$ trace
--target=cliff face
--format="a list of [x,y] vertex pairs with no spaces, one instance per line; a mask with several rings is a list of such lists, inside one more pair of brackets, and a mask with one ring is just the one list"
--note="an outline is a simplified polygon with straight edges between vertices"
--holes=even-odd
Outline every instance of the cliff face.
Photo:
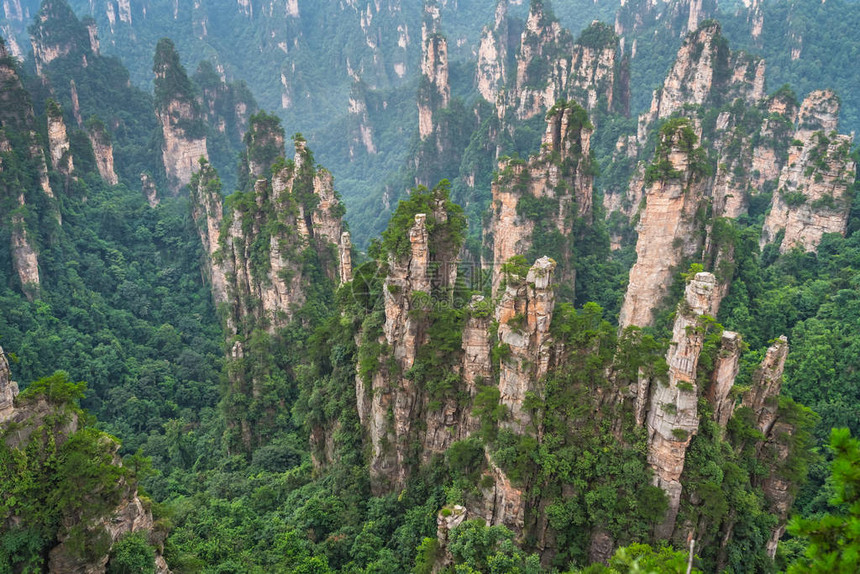
[[118,177],[114,168],[114,161],[113,148],[110,135],[107,131],[104,125],[100,122],[94,122],[88,125],[87,133],[96,161],[97,168],[103,180],[110,185],[116,185],[118,182]]
[[507,350],[500,363],[499,383],[500,403],[506,407],[509,417],[503,424],[518,433],[526,431],[532,424],[531,416],[525,408],[527,393],[536,392],[543,377],[547,374],[551,361],[550,335],[549,331],[555,299],[552,287],[555,261],[543,256],[535,262],[524,278],[510,272],[506,274],[506,286],[496,310],[499,343]]
[[55,103],[52,107],[49,103],[49,109],[47,115],[47,131],[50,154],[52,166],[59,171],[67,176],[71,174],[74,169],[73,159],[70,153],[70,145],[65,123],[63,119],[62,111]]
[[156,49],[153,69],[155,74],[156,114],[161,125],[162,135],[162,158],[170,191],[175,195],[189,182],[200,158],[209,159],[206,142],[205,125],[200,103],[194,95],[191,83],[171,41],[167,39],[161,39]]
[[654,92],[650,110],[639,118],[638,136],[640,143],[644,143],[647,137],[648,128],[657,120],[669,117],[689,104],[700,105],[741,98],[749,104],[753,104],[764,97],[765,66],[763,60],[751,57],[743,53],[730,51],[718,23],[714,22],[702,26],[686,38],[662,87]]
[[[40,280],[36,231],[38,227],[37,215],[30,207],[37,202],[35,194],[43,194],[48,198],[54,219],[60,223],[60,213],[53,201],[55,196],[50,184],[45,154],[36,131],[35,119],[29,96],[22,85],[15,62],[9,55],[4,44],[0,43],[0,128],[0,194],[13,209],[0,215],[10,230],[11,253],[13,266],[25,295],[32,300],[38,293]],[[60,138],[55,125],[55,146],[61,147],[64,141],[66,148],[60,155],[68,157],[68,139]]]
[[205,269],[211,286],[213,297],[216,307],[220,307],[228,302],[227,281],[227,272],[232,271],[226,264],[217,264],[221,230],[223,218],[223,197],[221,193],[221,185],[214,168],[207,164],[202,164],[199,171],[193,176],[190,188],[191,192],[192,216],[198,228],[198,233],[206,254]]
[[637,260],[630,272],[630,280],[619,318],[619,326],[623,328],[631,325],[646,326],[653,324],[653,312],[667,293],[674,271],[683,260],[695,254],[701,246],[702,239],[695,216],[705,195],[701,166],[703,151],[697,147],[698,139],[686,119],[666,124],[661,133],[654,163],[645,171],[646,203],[638,227],[639,235],[636,247]]
[[439,32],[439,6],[434,2],[426,2],[425,7],[424,21],[422,27],[422,51],[421,80],[422,86],[419,92],[418,104],[419,124],[419,135],[422,140],[429,138],[435,131],[433,116],[436,111],[448,107],[450,100],[450,90],[448,74],[448,51],[446,37]]
[[650,403],[646,424],[648,435],[648,461],[654,471],[654,484],[664,490],[668,498],[668,511],[663,521],[655,530],[656,537],[668,539],[674,530],[680,502],[682,487],[680,480],[684,467],[686,451],[699,426],[698,403],[699,390],[696,379],[696,372],[706,330],[702,317],[711,313],[717,280],[711,273],[699,273],[687,285],[684,299],[678,307],[669,351],[666,358],[669,369],[667,382],[656,381],[651,384]]
[[813,92],[803,101],[798,118],[798,125],[787,162],[780,175],[777,189],[774,193],[770,211],[763,226],[761,242],[762,246],[775,240],[777,233],[783,230],[784,236],[780,248],[783,253],[797,247],[806,250],[814,250],[825,233],[845,234],[850,206],[848,192],[854,180],[856,165],[849,155],[854,137],[836,133],[839,104],[833,92]]
[[547,126],[540,152],[530,157],[528,162],[505,160],[499,164],[499,175],[493,185],[492,217],[485,241],[492,242],[493,262],[493,293],[497,293],[502,279],[501,266],[519,254],[529,259],[540,256],[532,251],[534,232],[555,234],[558,244],[552,254],[562,266],[558,277],[572,290],[575,276],[570,260],[571,237],[574,218],[591,221],[593,189],[593,171],[590,144],[592,128],[585,110],[577,104],[561,102],[547,113]]
[[507,98],[506,107],[520,120],[532,118],[562,99],[572,99],[590,111],[597,109],[599,102],[603,99],[607,110],[624,112],[627,106],[626,77],[620,73],[620,51],[617,37],[608,26],[595,21],[575,42],[569,32],[561,27],[560,23],[545,11],[542,2],[532,2],[516,59],[516,76]]
[[[237,442],[240,448],[249,448],[266,435],[274,417],[272,405],[255,407],[264,403],[263,388],[270,376],[283,367],[271,356],[268,345],[279,339],[281,330],[289,325],[307,301],[312,281],[314,290],[333,288],[342,278],[351,277],[351,258],[349,238],[341,222],[343,209],[328,172],[316,166],[304,140],[296,139],[294,159],[284,160],[284,133],[277,118],[260,114],[253,117],[245,139],[247,146],[243,168],[249,188],[230,197],[228,211],[223,210],[220,182],[213,168],[202,161],[192,183],[192,211],[206,255],[204,269],[223,320],[228,343],[231,408],[227,418],[238,431]],[[253,425],[251,410],[262,409]]]
[[508,18],[507,14],[508,4],[507,0],[499,0],[496,7],[494,23],[493,28],[485,27],[482,32],[480,44],[478,50],[475,84],[480,95],[490,103],[495,103],[500,92],[507,82],[508,36]]

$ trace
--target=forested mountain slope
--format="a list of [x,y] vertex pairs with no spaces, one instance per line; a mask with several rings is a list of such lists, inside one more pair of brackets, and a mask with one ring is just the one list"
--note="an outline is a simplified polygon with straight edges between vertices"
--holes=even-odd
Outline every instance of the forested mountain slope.
[[[56,572],[685,572],[692,541],[694,572],[742,572],[851,568],[849,550],[829,556],[816,522],[822,516],[843,541],[851,503],[849,461],[860,429],[859,321],[860,215],[850,99],[837,92],[840,76],[778,87],[821,42],[806,43],[795,59],[774,48],[776,64],[743,47],[764,46],[768,26],[797,25],[811,7],[794,3],[628,2],[624,4],[479,2],[369,3],[241,2],[217,9],[206,4],[120,2],[86,6],[97,18],[79,20],[64,0],[44,0],[39,9],[6,0],[4,29],[17,34],[29,9],[31,54],[22,64],[5,44],[0,47],[0,378],[0,564]],[[570,25],[585,14],[611,20]],[[834,471],[825,445],[833,427]],[[237,36],[248,43],[220,53]],[[132,68],[107,55],[109,44]],[[819,24],[797,33],[815,39]]]

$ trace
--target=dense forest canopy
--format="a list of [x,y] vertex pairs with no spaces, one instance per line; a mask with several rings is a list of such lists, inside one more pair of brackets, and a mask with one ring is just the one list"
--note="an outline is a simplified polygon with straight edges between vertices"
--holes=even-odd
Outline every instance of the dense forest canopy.
[[482,572],[854,572],[857,567],[857,465],[860,430],[860,184],[857,179],[856,2],[660,2],[315,2],[267,0],[224,6],[204,2],[7,1],[0,27],[0,246],[0,572]]

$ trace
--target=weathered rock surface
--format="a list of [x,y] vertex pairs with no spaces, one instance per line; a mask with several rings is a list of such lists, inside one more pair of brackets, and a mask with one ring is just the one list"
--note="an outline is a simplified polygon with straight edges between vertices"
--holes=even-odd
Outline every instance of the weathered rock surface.
[[88,137],[91,144],[96,161],[97,168],[103,180],[110,185],[116,185],[118,182],[118,177],[115,171],[113,149],[110,135],[102,123],[93,123],[87,131]]
[[702,318],[710,312],[717,279],[711,273],[699,273],[687,285],[684,298],[677,310],[673,331],[672,341],[667,357],[669,367],[668,380],[665,385],[660,381],[652,383],[646,427],[648,432],[648,461],[654,471],[654,483],[667,494],[669,505],[664,521],[654,529],[656,537],[668,539],[674,530],[679,507],[682,488],[680,478],[684,468],[686,452],[693,435],[697,433],[699,424],[696,372],[706,330]]
[[209,159],[205,135],[187,131],[182,125],[189,125],[199,120],[192,103],[175,100],[170,102],[163,108],[157,109],[157,115],[161,125],[163,137],[162,148],[162,156],[170,190],[174,195],[179,193],[180,189],[189,183],[200,158]]
[[201,164],[199,172],[195,175],[190,188],[191,196],[192,216],[197,226],[199,236],[205,252],[207,256],[205,266],[216,307],[220,307],[228,302],[228,284],[226,274],[233,270],[225,263],[215,263],[219,260],[220,236],[223,217],[223,198],[221,194],[221,185],[213,168],[208,164]]
[[532,421],[529,411],[524,408],[526,393],[539,391],[538,384],[549,368],[551,356],[551,337],[549,332],[555,300],[552,284],[556,263],[547,257],[536,260],[525,278],[509,274],[505,277],[506,286],[496,311],[496,319],[499,323],[498,334],[500,344],[506,345],[509,352],[501,361],[499,379],[500,403],[506,407],[509,418],[503,423],[506,427],[521,433],[527,429]]
[[[608,109],[623,112],[627,107],[627,93],[626,76],[620,74],[620,61],[618,39],[608,26],[595,21],[575,43],[569,32],[545,11],[542,2],[532,2],[516,59],[516,72],[515,83],[507,96],[507,108],[520,120],[529,119],[548,109],[561,99],[569,99],[575,101],[590,111],[596,109],[600,100],[604,97]],[[622,94],[616,94],[616,86],[621,89]]]
[[68,177],[74,169],[73,159],[70,153],[70,145],[65,123],[63,119],[62,110],[56,105],[49,108],[47,115],[47,131],[51,163],[53,167]]
[[17,383],[11,380],[11,374],[8,361],[2,347],[0,347],[0,425],[10,419],[15,409],[14,404],[14,400],[19,391]]
[[436,111],[448,107],[450,100],[450,88],[448,74],[448,55],[447,40],[439,30],[439,6],[434,2],[426,2],[424,10],[424,21],[422,25],[422,88],[419,94],[418,108],[419,118],[419,134],[421,139],[425,140],[431,136],[435,129],[433,117]]
[[731,101],[739,97],[751,105],[764,97],[765,66],[764,61],[741,52],[730,52],[721,33],[720,25],[716,22],[711,22],[692,32],[685,40],[663,86],[654,92],[650,110],[639,118],[638,137],[640,144],[646,141],[649,126],[682,110],[687,104],[700,105],[717,101]]
[[[593,190],[593,175],[590,145],[592,129],[584,109],[576,104],[565,104],[554,107],[547,115],[547,126],[539,153],[531,156],[527,163],[507,159],[499,163],[499,175],[492,185],[492,217],[485,240],[492,243],[493,261],[493,293],[497,295],[502,278],[501,266],[514,256],[529,254],[536,223],[534,216],[524,212],[522,202],[532,199],[555,203],[548,217],[548,224],[570,243],[574,217],[590,221],[592,216]],[[560,280],[572,287],[575,281],[574,271],[569,261],[561,261]],[[561,248],[562,255],[568,252]]]
[[647,187],[646,202],[638,227],[639,235],[636,248],[637,260],[630,272],[630,280],[619,318],[619,324],[622,329],[631,325],[648,326],[653,324],[653,312],[660,304],[667,293],[674,271],[683,260],[698,252],[702,239],[698,237],[695,215],[705,194],[705,186],[693,168],[692,156],[696,142],[690,143],[689,127],[682,124],[674,131],[663,134],[655,162],[670,166],[671,171],[664,172]]
[[735,397],[731,395],[731,390],[739,370],[739,361],[742,349],[742,340],[739,334],[725,330],[722,335],[721,345],[706,396],[713,408],[713,419],[724,429],[734,412],[735,404]]
[[499,0],[496,7],[493,29],[486,26],[483,30],[478,51],[475,82],[479,94],[488,102],[495,103],[500,92],[504,87],[507,81],[508,26],[507,15],[508,4],[507,0]]
[[855,164],[850,155],[854,137],[835,133],[838,114],[838,101],[832,92],[813,92],[801,106],[795,139],[790,150],[787,164],[782,170],[770,210],[763,227],[761,245],[772,243],[780,231],[785,231],[780,249],[783,253],[797,247],[807,251],[815,249],[825,233],[845,234],[850,206],[849,191],[855,179]]

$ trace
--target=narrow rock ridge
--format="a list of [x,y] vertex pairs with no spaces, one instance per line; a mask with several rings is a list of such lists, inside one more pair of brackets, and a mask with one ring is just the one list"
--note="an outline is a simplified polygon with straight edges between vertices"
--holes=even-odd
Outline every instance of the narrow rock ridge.
[[655,472],[654,484],[664,490],[668,498],[669,505],[664,521],[654,529],[656,538],[668,539],[674,530],[680,503],[682,485],[679,480],[683,471],[686,452],[692,436],[698,432],[699,418],[697,409],[698,395],[696,371],[706,332],[702,317],[710,313],[717,279],[711,273],[698,273],[687,285],[684,299],[678,307],[667,362],[669,366],[668,380],[665,385],[661,382],[652,383],[646,427],[648,432],[648,462]]
[[155,208],[160,202],[156,186],[150,174],[143,172],[140,174],[141,190],[148,203],[151,208]]
[[[627,106],[627,87],[622,81],[627,77],[620,73],[620,51],[618,39],[610,27],[598,22],[592,23],[576,41],[558,21],[545,11],[542,2],[532,2],[516,59],[516,79],[506,98],[505,107],[522,121],[536,116],[562,99],[572,99],[590,111],[596,110],[600,101],[604,97],[608,110],[625,111]],[[621,88],[621,94],[616,94],[616,87]]]
[[359,149],[363,148],[365,153],[375,156],[377,149],[374,141],[373,128],[370,119],[366,102],[365,87],[361,81],[355,81],[351,89],[348,104],[348,110],[351,127],[351,138],[349,144],[349,152],[350,158],[355,157]]
[[670,71],[661,88],[655,90],[650,110],[639,118],[638,137],[640,144],[644,144],[650,127],[658,120],[666,118],[683,109],[687,104],[700,105],[717,101],[732,101],[739,97],[749,104],[753,104],[764,97],[765,67],[764,60],[752,57],[742,52],[730,52],[718,22],[712,21],[693,32],[686,38]]
[[776,191],[773,195],[771,209],[763,224],[761,247],[774,241],[781,230],[785,233],[779,250],[784,253],[796,247],[807,251],[816,249],[825,233],[846,234],[850,203],[849,193],[855,178],[855,163],[850,155],[854,136],[836,134],[839,106],[838,99],[831,91],[820,91],[811,93],[803,102],[798,117],[798,125],[787,163],[781,173]]
[[688,121],[680,120],[663,130],[654,163],[649,167],[650,179],[646,172],[646,204],[638,226],[639,235],[636,247],[637,260],[630,272],[629,284],[619,316],[619,325],[622,329],[631,325],[643,327],[653,325],[653,312],[666,295],[674,273],[682,262],[696,254],[701,246],[701,234],[697,232],[695,216],[705,195],[705,184],[697,171],[698,154],[696,137]]
[[193,178],[190,186],[192,213],[206,256],[204,267],[212,292],[214,303],[219,308],[228,302],[228,290],[227,273],[232,271],[227,263],[216,263],[220,258],[220,234],[223,217],[223,197],[221,193],[221,184],[214,169],[207,163],[203,163]]
[[742,406],[750,408],[754,416],[755,427],[762,433],[764,439],[756,444],[756,451],[759,458],[768,468],[769,472],[760,482],[771,511],[779,519],[767,543],[768,554],[773,558],[776,552],[778,543],[784,533],[788,515],[796,494],[796,485],[780,471],[782,466],[792,454],[792,437],[797,429],[790,422],[780,419],[779,397],[788,349],[788,342],[786,336],[781,336],[768,349],[760,366],[754,374],[750,390],[745,393],[742,399]]
[[101,121],[90,121],[87,126],[87,133],[96,161],[97,168],[102,179],[110,185],[115,185],[119,182],[114,166],[114,160],[112,143],[110,135]]
[[419,123],[419,134],[422,141],[427,139],[436,131],[433,117],[436,111],[448,107],[450,100],[450,88],[448,74],[448,51],[446,37],[439,31],[439,23],[440,17],[439,8],[435,0],[428,0],[424,6],[424,20],[422,26],[422,86],[419,91],[418,105]]
[[516,432],[524,433],[531,423],[531,415],[524,407],[527,392],[538,392],[538,384],[549,368],[551,356],[549,331],[555,300],[552,284],[556,263],[547,257],[542,257],[535,262],[524,278],[511,273],[505,274],[506,286],[496,310],[496,319],[499,323],[498,336],[501,345],[506,346],[505,356],[501,359],[499,381],[500,403],[507,408],[508,417],[502,425]]
[[160,123],[162,132],[162,157],[169,189],[173,195],[177,195],[183,187],[189,183],[201,157],[208,161],[209,157],[207,149],[206,130],[201,104],[195,97],[190,80],[171,41],[163,38],[157,45],[154,61],[156,104],[156,115]]
[[67,177],[71,174],[74,169],[73,159],[70,152],[70,145],[66,127],[63,117],[62,108],[52,100],[47,103],[47,130],[49,149],[52,167]]
[[506,84],[507,80],[508,38],[509,33],[507,16],[508,6],[508,0],[498,0],[496,7],[493,27],[484,27],[478,51],[475,84],[480,95],[490,103],[496,103],[499,94]]
[[11,374],[8,361],[2,347],[0,347],[0,425],[9,420],[13,415],[15,410],[14,401],[19,392],[18,386],[16,382],[11,380]]
[[[593,175],[590,142],[592,128],[585,110],[577,104],[562,102],[552,108],[547,115],[547,126],[539,153],[531,156],[527,163],[504,158],[499,163],[498,176],[492,186],[492,218],[485,237],[485,242],[492,242],[493,262],[493,293],[497,295],[502,279],[501,266],[516,255],[528,256],[532,247],[532,237],[536,223],[548,225],[570,243],[574,216],[590,222],[592,215],[593,189]],[[571,262],[562,260],[559,280],[573,288],[575,276]],[[551,213],[539,215],[548,219],[538,222],[528,206],[534,203],[547,205],[551,202]],[[562,258],[570,252],[562,247],[560,251]]]

